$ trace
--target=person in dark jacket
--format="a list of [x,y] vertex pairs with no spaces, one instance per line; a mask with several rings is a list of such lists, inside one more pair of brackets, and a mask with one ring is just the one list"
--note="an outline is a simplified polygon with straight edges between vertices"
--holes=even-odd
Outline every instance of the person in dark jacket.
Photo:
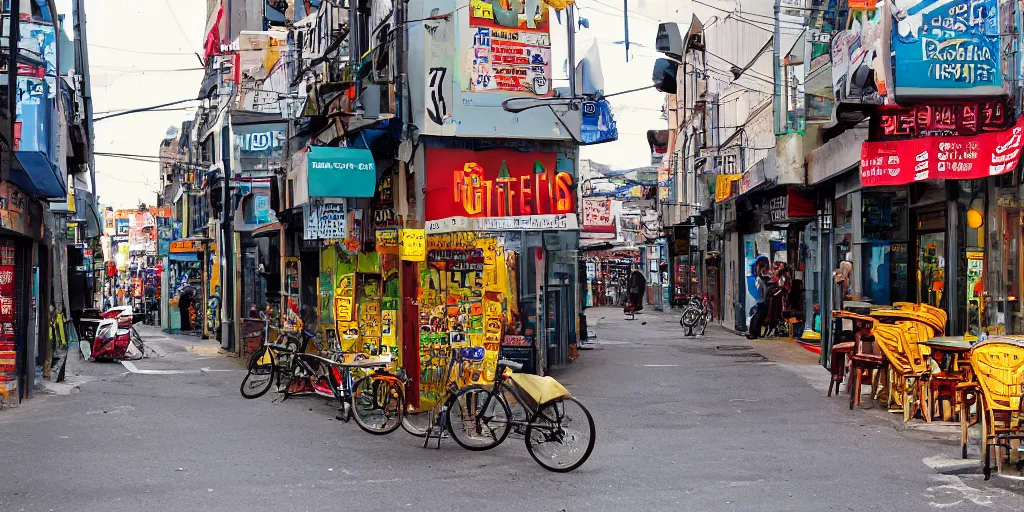
[[195,328],[192,324],[190,310],[195,300],[195,290],[191,285],[187,285],[180,290],[178,305],[181,322],[180,331],[190,331]]
[[643,302],[642,298],[646,291],[647,280],[643,274],[639,269],[634,268],[630,275],[627,283],[628,299],[633,306],[635,311],[641,311],[643,308]]

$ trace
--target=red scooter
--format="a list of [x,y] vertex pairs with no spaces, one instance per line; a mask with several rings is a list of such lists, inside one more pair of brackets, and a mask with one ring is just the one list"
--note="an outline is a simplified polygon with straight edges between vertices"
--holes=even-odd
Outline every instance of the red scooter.
[[90,345],[91,349],[90,360],[133,360],[145,357],[145,347],[142,339],[134,327],[135,318],[131,306],[119,306],[110,309],[100,314],[100,321]]

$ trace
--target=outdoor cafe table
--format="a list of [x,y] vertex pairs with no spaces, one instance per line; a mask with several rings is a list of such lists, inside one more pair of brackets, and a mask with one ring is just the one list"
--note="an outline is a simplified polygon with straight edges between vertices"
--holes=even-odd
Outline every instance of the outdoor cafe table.
[[[944,370],[949,373],[963,370],[967,372],[971,371],[969,365],[965,364],[969,353],[973,345],[959,336],[944,336],[933,338],[919,343],[932,349],[933,354],[938,353],[942,354]],[[969,374],[965,373],[965,380],[969,379]]]

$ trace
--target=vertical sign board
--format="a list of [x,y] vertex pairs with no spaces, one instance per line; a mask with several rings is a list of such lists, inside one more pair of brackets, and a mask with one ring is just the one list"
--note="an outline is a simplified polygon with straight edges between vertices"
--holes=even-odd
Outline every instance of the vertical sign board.
[[999,2],[995,0],[952,0],[945,2],[936,2],[929,0],[905,1],[897,17],[894,12],[891,44],[893,57],[894,91],[896,96],[959,96],[998,95],[1005,92],[1001,67]]
[[304,240],[347,240],[348,225],[347,208],[345,202],[320,202],[318,203],[311,203],[303,206],[306,223],[304,233]]
[[[469,19],[469,32],[472,38],[469,58],[472,65],[469,76],[468,91],[541,96],[553,96],[551,84],[551,49],[549,9],[542,0],[526,0],[522,2],[513,2],[509,10],[499,2],[488,2],[480,0],[470,0]],[[519,6],[524,6],[523,15],[518,12]]]

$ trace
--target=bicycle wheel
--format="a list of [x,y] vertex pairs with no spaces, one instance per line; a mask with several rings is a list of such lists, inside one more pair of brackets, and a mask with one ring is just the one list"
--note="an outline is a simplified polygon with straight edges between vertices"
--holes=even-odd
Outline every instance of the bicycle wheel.
[[582,404],[573,398],[567,398],[547,403],[540,407],[529,423],[526,433],[526,442],[529,453],[542,467],[554,472],[570,472],[582,465],[589,457],[594,447],[596,433],[592,416]]
[[401,386],[387,379],[377,378],[371,375],[359,379],[353,387],[351,397],[352,412],[357,424],[366,432],[377,435],[389,434],[401,426],[404,406],[404,398]]
[[247,399],[254,399],[263,396],[271,387],[274,381],[276,370],[275,365],[260,365],[252,362],[259,361],[260,350],[256,352],[250,359],[251,366],[240,386],[240,392],[243,397]]
[[475,385],[462,389],[450,399],[447,414],[448,429],[451,436],[461,447],[473,451],[482,451],[491,449],[501,444],[510,432],[512,412],[500,393],[493,397],[490,389]]

